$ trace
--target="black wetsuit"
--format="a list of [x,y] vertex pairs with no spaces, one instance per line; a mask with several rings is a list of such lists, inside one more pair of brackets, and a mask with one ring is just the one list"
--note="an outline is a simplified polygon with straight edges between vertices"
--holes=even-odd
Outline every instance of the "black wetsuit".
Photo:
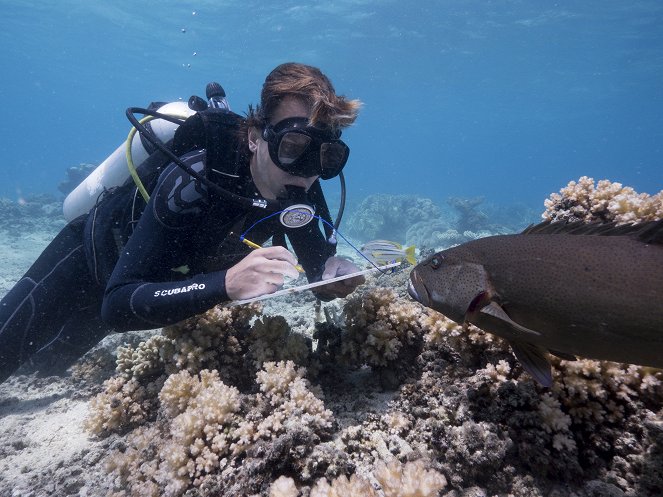
[[[22,278],[0,302],[0,383],[10,376],[20,365],[33,356],[40,370],[62,371],[110,332],[158,328],[203,312],[228,298],[225,288],[225,271],[251,251],[238,236],[271,213],[262,209],[246,209],[224,200],[174,164],[170,164],[162,172],[147,204],[142,206],[136,193],[108,196],[87,215],[75,219],[61,231]],[[335,247],[327,243],[318,223],[311,222],[303,228],[285,229],[274,216],[255,225],[245,236],[253,242],[262,244],[271,238],[278,239],[286,235],[310,281],[320,280],[326,259],[335,254]],[[225,186],[244,196],[259,196],[249,174],[248,159],[240,159],[232,168],[237,177],[224,178]],[[186,153],[183,158],[196,172],[223,176],[224,164],[209,164],[206,149]]]

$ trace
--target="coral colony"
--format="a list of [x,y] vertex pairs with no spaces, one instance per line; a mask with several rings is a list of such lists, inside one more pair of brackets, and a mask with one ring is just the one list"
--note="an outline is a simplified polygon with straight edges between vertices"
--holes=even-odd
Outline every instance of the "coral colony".
[[[663,372],[651,368],[589,360],[570,362],[554,358],[554,384],[549,390],[539,386],[521,369],[505,342],[470,326],[468,330],[404,297],[405,272],[372,281],[348,300],[340,315],[329,311],[312,338],[292,331],[284,317],[262,315],[259,305],[219,308],[170,327],[137,346],[117,350],[117,373],[92,401],[86,428],[96,436],[118,438],[104,465],[108,474],[106,494],[112,497],[245,496],[297,497],[352,496],[400,497],[539,496],[663,496]],[[545,218],[630,221],[663,218],[663,192],[649,197],[616,183],[581,178],[547,199]]]

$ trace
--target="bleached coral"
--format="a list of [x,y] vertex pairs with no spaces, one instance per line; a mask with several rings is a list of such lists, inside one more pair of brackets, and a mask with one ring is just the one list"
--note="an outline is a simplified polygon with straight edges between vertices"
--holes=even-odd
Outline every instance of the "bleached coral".
[[170,376],[164,384],[159,396],[164,418],[162,423],[138,430],[129,439],[126,448],[111,455],[107,468],[116,485],[121,485],[131,490],[131,495],[143,495],[146,488],[150,491],[146,495],[180,496],[190,485],[199,486],[207,474],[218,472],[223,465],[223,457],[228,455],[231,439],[230,430],[239,423],[240,395],[236,389],[221,382],[216,371],[202,370],[198,376],[185,371]]
[[89,413],[84,423],[85,428],[90,432],[96,435],[105,436],[113,432],[122,432],[139,425],[152,418],[156,411],[156,395],[162,383],[159,379],[154,382],[150,382],[144,385],[133,379],[127,379],[123,377],[115,377],[104,382],[104,391],[92,398],[90,402]]
[[615,221],[619,224],[625,223],[651,221],[663,218],[663,191],[653,195],[645,193],[637,193],[633,188],[607,180],[600,180],[595,184],[592,178],[584,176],[577,181],[572,181],[558,193],[554,193],[544,202],[546,209],[542,216],[546,220],[557,221],[561,220],[576,221]]
[[[259,443],[276,439],[291,431],[309,430],[312,434],[322,435],[330,431],[334,416],[312,392],[309,383],[303,377],[306,371],[290,361],[277,363],[267,362],[255,378],[262,393],[243,397],[237,389],[222,382],[217,371],[202,370],[198,375],[184,370],[169,376],[157,396],[161,404],[159,421],[148,429],[138,429],[125,448],[111,455],[115,462],[108,465],[112,480],[129,488],[133,495],[142,495],[138,489],[158,488],[160,496],[175,497],[183,494],[188,488],[202,486],[210,476],[219,475],[226,469],[232,471],[240,457],[246,457],[246,452]],[[145,439],[148,433],[152,440]]]
[[204,369],[217,369],[223,366],[239,365],[243,353],[241,342],[248,331],[250,321],[260,310],[260,305],[254,304],[245,306],[223,307],[217,306],[202,314],[173,325],[164,328],[163,335],[173,341],[173,346],[161,351],[166,365],[166,372],[171,374],[185,369],[194,374]]
[[247,415],[245,420],[240,424],[237,431],[238,439],[232,446],[233,452],[237,455],[259,440],[274,438],[288,430],[302,426],[322,434],[328,432],[332,425],[333,413],[324,407],[324,402],[313,393],[307,380],[303,377],[306,372],[305,368],[299,368],[291,361],[282,361],[278,363],[268,362],[263,365],[263,370],[259,371],[256,377],[262,393],[257,396],[255,411]]
[[285,476],[281,476],[273,482],[270,488],[269,497],[296,497],[300,494],[298,490],[293,479]]
[[439,491],[446,487],[447,483],[446,479],[442,474],[435,470],[431,469],[426,469],[425,463],[421,460],[412,461],[403,465],[397,460],[392,460],[388,462],[380,461],[376,464],[374,475],[380,485],[385,497],[433,497],[437,496]]
[[362,295],[350,298],[344,309],[346,317],[346,330],[342,346],[343,357],[346,363],[360,365],[364,363],[373,366],[386,366],[398,358],[402,348],[415,345],[424,340],[420,321],[425,312],[420,305],[399,299],[393,290],[386,288],[377,288]]
[[256,368],[260,368],[265,362],[290,360],[300,365],[307,365],[311,351],[311,340],[301,334],[294,333],[283,316],[266,316],[255,321],[250,330],[248,352]]
[[310,497],[380,497],[377,491],[371,486],[370,482],[365,479],[353,474],[348,478],[344,475],[339,476],[330,483],[326,479],[322,479],[317,482],[311,490]]
[[160,482],[165,483],[164,490],[165,495],[176,496],[191,485],[200,485],[204,476],[217,471],[223,465],[222,458],[228,454],[232,438],[228,431],[240,421],[236,414],[240,408],[240,397],[237,389],[226,385],[220,380],[217,371],[202,370],[198,378],[184,371],[176,375],[171,375],[166,382],[159,397],[166,413],[171,415],[177,413],[172,419],[169,430],[170,438],[161,451]]
[[426,314],[422,321],[423,326],[426,333],[424,338],[427,343],[434,345],[440,345],[444,343],[450,333],[462,333],[462,327],[442,314],[431,310],[426,312]]
[[104,383],[104,390],[91,401],[90,412],[86,426],[90,432],[104,436],[116,431],[126,430],[156,416],[157,396],[168,374],[175,374],[183,370],[195,375],[207,367],[222,371],[227,378],[232,380],[242,376],[242,369],[244,348],[242,344],[249,328],[249,322],[260,309],[257,305],[227,308],[216,307],[203,314],[165,328],[162,335],[156,335],[134,347],[128,345],[118,347],[116,363],[119,376]]
[[104,468],[107,473],[114,476],[112,486],[116,489],[110,492],[108,497],[161,497],[161,491],[156,481],[159,460],[157,456],[161,439],[161,434],[157,426],[151,425],[138,428],[128,435],[126,442],[127,446],[123,453],[117,452],[104,461]]
[[543,429],[549,433],[554,433],[552,444],[554,448],[561,451],[565,449],[572,451],[576,449],[576,444],[570,431],[571,421],[571,417],[562,411],[560,402],[548,392],[541,396],[541,401],[539,405],[540,414],[543,421]]
[[[376,463],[373,472],[373,476],[380,488],[376,490],[367,479],[360,477],[354,474],[349,477],[342,475],[330,481],[326,479],[319,479],[310,491],[309,497],[435,497],[447,484],[445,477],[439,471],[426,469],[426,465],[421,459],[403,464],[397,460],[392,458],[388,463],[381,460]],[[270,497],[297,497],[299,493],[293,479],[282,476],[273,483],[270,489]]]
[[116,370],[126,379],[139,379],[143,377],[163,373],[165,364],[164,365],[163,355],[170,355],[174,346],[173,341],[162,335],[156,335],[151,337],[146,341],[142,342],[135,348],[128,346],[121,346],[117,348]]

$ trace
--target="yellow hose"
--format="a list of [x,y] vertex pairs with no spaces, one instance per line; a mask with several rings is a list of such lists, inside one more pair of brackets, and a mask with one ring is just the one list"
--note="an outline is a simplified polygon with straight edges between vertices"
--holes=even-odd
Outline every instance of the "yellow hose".
[[[128,169],[133,180],[146,203],[149,201],[149,195],[142,182],[138,174],[132,158],[132,151],[131,151],[133,139],[137,131],[138,130],[133,126],[128,135],[126,142],[126,158]],[[146,116],[139,120],[139,123],[142,124],[158,118],[154,116]],[[169,117],[186,119],[190,116],[185,115],[167,114]]]

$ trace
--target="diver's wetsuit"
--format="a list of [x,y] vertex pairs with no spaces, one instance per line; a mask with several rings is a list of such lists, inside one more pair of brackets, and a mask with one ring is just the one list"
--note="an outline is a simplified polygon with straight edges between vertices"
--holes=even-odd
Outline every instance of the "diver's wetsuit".
[[[270,213],[262,209],[251,210],[229,203],[206,188],[172,163],[160,175],[149,201],[128,239],[124,240],[116,228],[126,221],[126,212],[132,209],[134,198],[123,199],[122,215],[118,215],[111,200],[102,202],[87,215],[72,221],[51,243],[24,276],[0,302],[0,382],[4,381],[24,362],[36,353],[38,369],[63,370],[111,331],[150,329],[174,323],[204,311],[228,299],[225,287],[225,272],[251,250],[239,240],[239,235]],[[252,227],[245,237],[260,245],[274,235],[285,232],[310,281],[320,280],[326,259],[335,254],[335,247],[327,243],[317,223],[312,222],[302,228],[285,229],[274,216]],[[241,164],[232,189],[243,196],[259,196],[251,179],[247,162]],[[198,172],[203,172],[206,152],[199,149],[184,156],[185,162]]]

